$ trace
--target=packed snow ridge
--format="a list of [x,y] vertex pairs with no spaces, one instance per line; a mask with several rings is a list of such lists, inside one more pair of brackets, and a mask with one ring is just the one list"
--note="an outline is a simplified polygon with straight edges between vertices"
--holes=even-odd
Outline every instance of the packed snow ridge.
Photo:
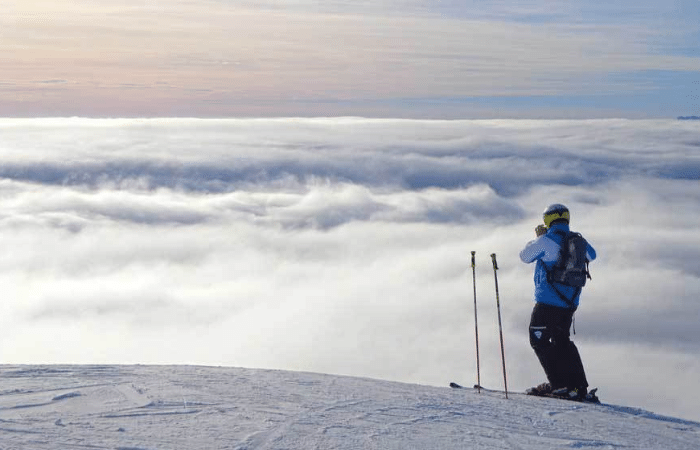
[[511,394],[507,400],[502,392],[452,388],[438,387],[319,374],[250,369],[191,366],[0,366],[0,449],[103,449],[126,450],[186,449],[442,449],[558,449],[563,448],[700,449],[700,423],[657,415],[640,409],[603,404],[597,405]]

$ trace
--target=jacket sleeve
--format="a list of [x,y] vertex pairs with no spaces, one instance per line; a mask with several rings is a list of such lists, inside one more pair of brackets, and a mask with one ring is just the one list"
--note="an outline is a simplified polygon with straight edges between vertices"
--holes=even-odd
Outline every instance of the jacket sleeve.
[[520,252],[520,256],[521,260],[525,263],[531,263],[544,256],[545,250],[542,244],[542,239],[544,236],[538,238],[529,242],[524,249]]
[[588,261],[592,261],[595,260],[597,255],[595,250],[588,242],[587,246],[586,259],[587,257]]

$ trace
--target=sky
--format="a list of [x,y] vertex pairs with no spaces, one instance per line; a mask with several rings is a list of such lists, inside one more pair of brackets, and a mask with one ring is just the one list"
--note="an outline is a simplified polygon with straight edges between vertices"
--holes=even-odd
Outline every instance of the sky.
[[359,118],[129,119],[46,118],[0,120],[0,361],[5,364],[186,364],[294,370],[359,376],[442,386],[453,380],[466,385],[476,382],[474,303],[470,251],[476,251],[477,297],[482,384],[497,388],[502,385],[492,253],[496,253],[509,388],[520,391],[544,381],[544,374],[529,344],[527,328],[533,303],[533,266],[522,263],[518,257],[550,203],[565,203],[571,211],[572,229],[582,232],[599,253],[576,315],[576,336],[590,383],[605,401],[695,420],[700,419],[697,379],[700,374],[700,268],[700,132],[696,122],[672,120],[423,120]]
[[341,116],[459,119],[518,118],[665,118],[700,114],[700,10],[696,0],[575,0],[485,1],[386,0],[382,1],[178,0],[145,1],[71,0],[1,0],[0,46],[4,61],[0,68],[0,117],[318,117]]

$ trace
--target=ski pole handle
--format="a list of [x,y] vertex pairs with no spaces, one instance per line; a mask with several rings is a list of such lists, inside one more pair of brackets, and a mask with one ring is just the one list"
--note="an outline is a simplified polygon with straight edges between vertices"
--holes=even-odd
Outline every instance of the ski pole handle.
[[498,270],[498,268],[496,259],[496,255],[494,252],[491,256],[493,262],[493,266],[494,270]]
[[474,268],[475,268],[475,251],[471,251],[471,267]]

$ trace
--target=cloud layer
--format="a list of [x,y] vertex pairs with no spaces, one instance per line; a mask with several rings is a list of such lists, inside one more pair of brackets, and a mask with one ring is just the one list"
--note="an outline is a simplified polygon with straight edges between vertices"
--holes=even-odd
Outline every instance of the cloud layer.
[[[577,315],[577,337],[592,384],[601,386],[606,399],[697,418],[691,373],[699,374],[700,335],[696,332],[699,294],[700,136],[694,123],[671,121],[430,121],[346,119],[135,120],[0,120],[0,281],[5,299],[0,306],[0,351],[4,362],[185,363],[281,368],[342,373],[442,385],[454,378],[468,383],[474,376],[470,251],[477,251],[478,301],[485,383],[496,387],[501,379],[490,253],[497,253],[511,385],[518,390],[540,382],[543,376],[527,341],[527,325],[532,304],[532,269],[517,258],[548,203],[565,202],[573,213],[572,226],[586,235],[600,253]],[[667,385],[665,398],[647,399],[646,391]],[[649,373],[631,389],[630,373]]]

